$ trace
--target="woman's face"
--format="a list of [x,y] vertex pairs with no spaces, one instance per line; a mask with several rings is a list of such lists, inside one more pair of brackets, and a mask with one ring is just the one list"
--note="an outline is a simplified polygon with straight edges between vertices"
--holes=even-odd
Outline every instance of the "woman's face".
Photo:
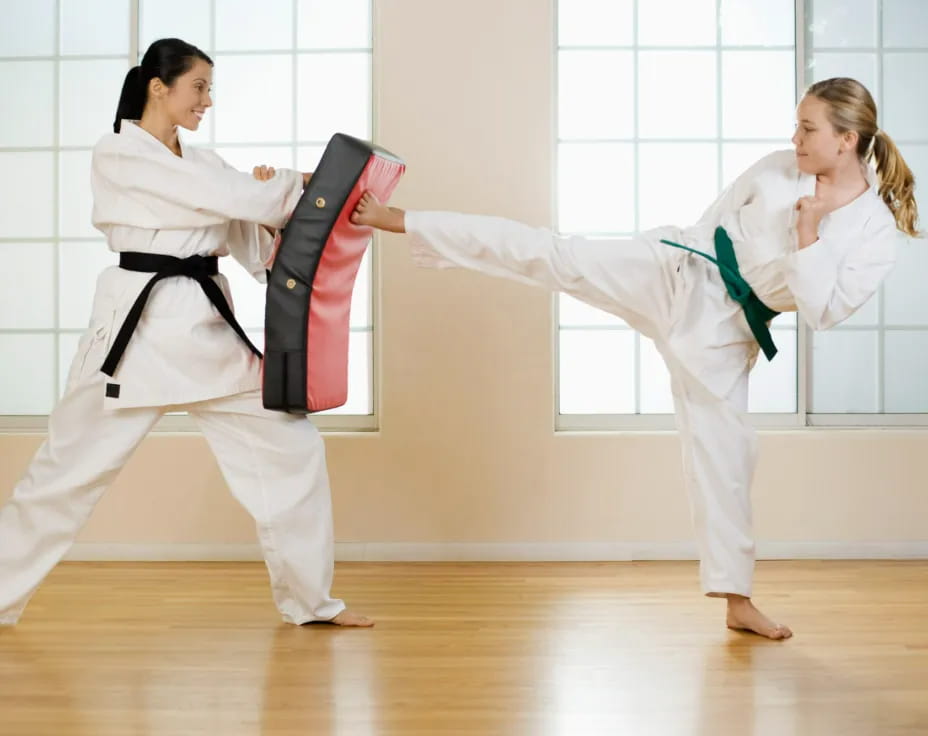
[[834,127],[827,117],[828,106],[826,102],[812,95],[805,95],[799,104],[796,115],[797,119],[796,129],[792,139],[795,149],[798,167],[803,173],[818,174],[832,170],[837,166],[843,157],[853,153],[856,146],[857,136],[853,134],[841,134]]
[[190,70],[175,79],[174,83],[170,88],[161,86],[156,92],[160,92],[159,99],[172,124],[193,131],[197,130],[207,108],[212,106],[210,92],[212,81],[212,66],[202,59],[197,58]]

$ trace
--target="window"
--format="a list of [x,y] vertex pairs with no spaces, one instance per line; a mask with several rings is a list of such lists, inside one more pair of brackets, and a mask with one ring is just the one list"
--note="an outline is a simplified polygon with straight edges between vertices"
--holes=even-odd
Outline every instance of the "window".
[[[928,172],[924,101],[905,93],[928,67],[928,39],[919,2],[883,0],[793,2],[788,0],[558,0],[557,228],[562,232],[622,238],[665,223],[685,226],[695,221],[723,187],[765,153],[790,146],[797,91],[816,79],[837,75],[856,76],[876,94],[884,127],[900,144],[909,163]],[[901,243],[902,261],[884,290],[841,328],[814,335],[790,313],[775,318],[771,329],[780,354],[769,364],[761,355],[751,377],[749,407],[761,427],[862,421],[834,415],[865,411],[877,413],[870,421],[887,422],[886,413],[926,411],[928,390],[910,365],[928,366],[928,312],[914,300],[918,267],[928,265],[922,243]],[[653,345],[615,317],[560,294],[558,336],[558,428],[672,427],[669,377]],[[892,81],[883,89],[876,83],[881,78]],[[795,28],[803,29],[797,48]]]
[[[7,426],[39,428],[61,392],[79,338],[88,320],[97,273],[117,260],[90,222],[89,166],[92,146],[111,128],[119,93],[130,59],[139,59],[153,39],[178,36],[202,48],[215,61],[213,107],[196,133],[181,131],[187,143],[213,148],[234,166],[249,171],[256,163],[312,171],[330,135],[337,131],[371,139],[371,0],[267,0],[256,13],[254,3],[236,0],[0,0],[0,84],[17,89],[17,113],[0,118],[0,170],[8,172],[0,181],[0,252],[6,265],[0,274],[0,355],[25,357],[30,370],[13,360],[0,361],[0,412]],[[359,272],[352,305],[349,367],[350,383],[348,405],[328,413],[342,416],[320,418],[320,427],[373,428],[371,250]],[[220,268],[230,280],[239,319],[259,348],[263,340],[264,287],[253,281],[232,259],[223,259]]]
[[[560,0],[558,8],[558,76],[557,227],[563,232],[622,237],[664,224],[686,225],[695,222],[720,189],[761,155],[789,146],[795,97],[795,20],[793,0],[765,0],[761,9],[755,0],[623,0]],[[566,429],[655,424],[653,416],[673,412],[668,374],[652,342],[632,330],[623,321],[562,294],[559,298],[559,425]],[[797,360],[795,315],[782,315],[773,322],[774,336],[781,353],[775,362],[758,366],[752,377],[750,405],[754,412],[791,414],[796,411]],[[655,422],[671,424],[667,416]]]

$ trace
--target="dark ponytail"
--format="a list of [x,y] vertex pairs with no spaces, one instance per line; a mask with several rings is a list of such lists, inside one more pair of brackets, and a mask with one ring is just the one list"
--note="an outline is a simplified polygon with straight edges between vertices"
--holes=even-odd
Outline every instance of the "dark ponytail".
[[119,134],[122,120],[138,120],[142,117],[147,99],[149,83],[151,79],[158,78],[168,87],[172,86],[176,79],[190,70],[195,60],[199,58],[212,66],[213,62],[208,55],[196,47],[179,39],[173,38],[156,40],[149,47],[144,56],[140,65],[130,69],[125,78],[117,108],[114,124],[114,132]]
[[141,66],[135,66],[127,73],[123,84],[114,122],[114,132],[119,134],[122,119],[137,120],[141,118],[147,95],[147,87],[141,84]]

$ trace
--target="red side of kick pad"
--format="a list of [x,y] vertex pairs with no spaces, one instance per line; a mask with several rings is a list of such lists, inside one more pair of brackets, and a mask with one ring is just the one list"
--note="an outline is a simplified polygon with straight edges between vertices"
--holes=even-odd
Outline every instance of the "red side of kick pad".
[[360,264],[372,234],[372,228],[353,225],[349,218],[363,193],[370,190],[382,203],[388,200],[406,167],[399,162],[387,160],[372,154],[337,218],[324,247],[313,282],[308,321],[307,348],[307,401],[309,412],[342,405],[347,401],[349,320],[353,287]]

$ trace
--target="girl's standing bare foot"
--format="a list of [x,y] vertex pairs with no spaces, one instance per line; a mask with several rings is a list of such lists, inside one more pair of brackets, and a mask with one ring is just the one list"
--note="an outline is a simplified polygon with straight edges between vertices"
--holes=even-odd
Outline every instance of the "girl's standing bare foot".
[[732,629],[752,632],[764,637],[776,640],[786,639],[792,636],[791,630],[784,625],[775,623],[759,611],[753,604],[750,598],[730,593],[727,597],[728,606],[726,620],[727,627]]
[[402,209],[382,205],[372,192],[365,192],[356,206],[350,218],[352,223],[371,227],[392,232],[405,233],[405,214]]
[[371,627],[375,624],[374,620],[368,617],[346,609],[331,619],[322,623],[328,623],[345,627]]

